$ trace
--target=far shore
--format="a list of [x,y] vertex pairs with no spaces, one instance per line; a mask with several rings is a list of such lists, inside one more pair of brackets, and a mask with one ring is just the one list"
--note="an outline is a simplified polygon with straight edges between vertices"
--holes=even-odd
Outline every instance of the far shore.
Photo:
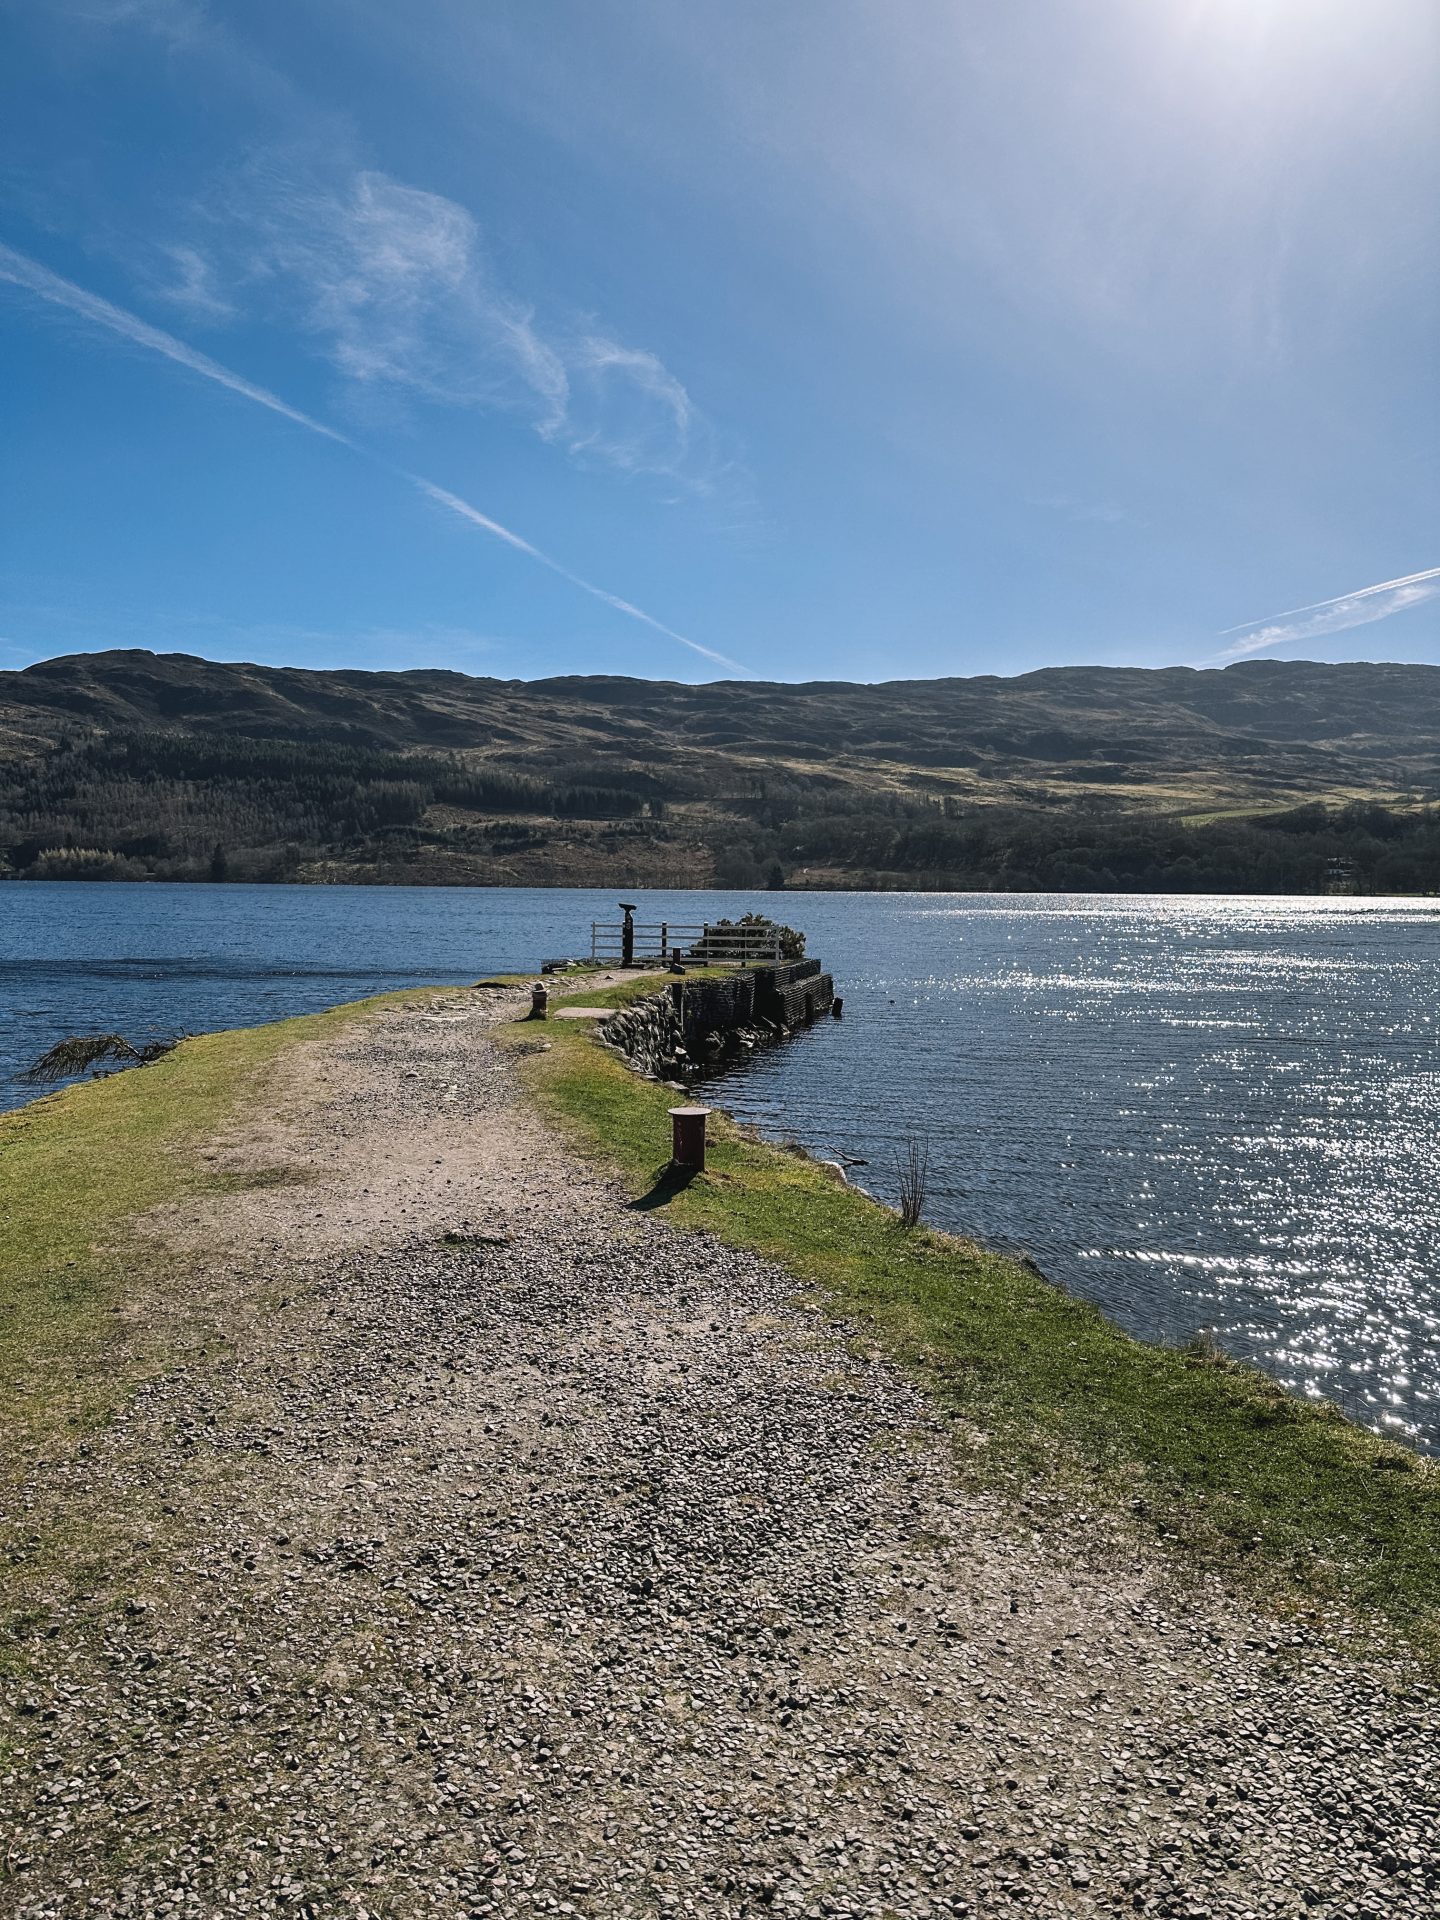
[[0,870],[0,883],[24,887],[55,885],[79,888],[107,885],[330,890],[337,887],[479,891],[694,892],[773,899],[784,894],[908,893],[987,898],[1057,896],[1077,899],[1132,897],[1136,898],[1306,900],[1424,900],[1440,898],[1440,888],[1392,892],[1372,892],[1345,885],[1322,891],[1203,889],[1148,884],[1131,888],[1116,884],[1092,888],[1001,888],[948,884],[942,876],[908,875],[842,877],[813,883],[792,875],[779,890],[759,882],[648,878],[640,880],[610,876],[583,884],[573,879],[448,878],[427,873],[373,875],[358,870],[333,877],[215,880],[204,874],[181,877],[167,876],[77,875],[33,877]]

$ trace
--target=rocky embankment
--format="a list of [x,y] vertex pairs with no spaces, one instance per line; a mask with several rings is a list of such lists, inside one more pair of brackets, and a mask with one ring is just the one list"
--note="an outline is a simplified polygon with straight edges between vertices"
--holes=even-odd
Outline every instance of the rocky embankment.
[[658,1080],[679,1080],[781,1037],[831,1011],[835,1003],[833,980],[813,958],[743,971],[717,979],[676,978],[659,992],[615,1013],[599,1025],[600,1038],[638,1071]]

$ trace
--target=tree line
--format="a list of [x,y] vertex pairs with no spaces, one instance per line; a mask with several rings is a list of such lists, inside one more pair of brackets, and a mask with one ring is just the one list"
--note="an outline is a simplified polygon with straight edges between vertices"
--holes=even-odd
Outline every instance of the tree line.
[[1267,815],[1191,820],[1119,807],[1102,797],[981,805],[949,793],[867,791],[832,775],[767,774],[730,793],[704,792],[705,762],[667,761],[658,742],[655,771],[544,762],[542,771],[522,773],[437,752],[411,754],[356,743],[155,731],[71,739],[43,758],[0,762],[0,873],[16,878],[286,880],[316,861],[331,861],[352,877],[397,879],[419,860],[427,878],[486,878],[502,871],[543,882],[561,841],[582,834],[602,834],[638,874],[662,860],[667,874],[745,887],[820,884],[979,890],[1425,893],[1440,890],[1440,810],[1359,803],[1333,809],[1314,803]]
[[646,795],[629,784],[536,779],[501,769],[476,768],[450,756],[403,754],[348,744],[157,733],[116,734],[67,743],[44,758],[0,763],[0,851],[15,876],[42,878],[286,878],[306,854],[324,850],[377,857],[394,837],[411,844],[435,807],[488,816],[526,816],[549,820],[628,820],[646,811]]
[[1334,809],[1315,804],[1250,818],[1194,821],[1146,813],[990,805],[957,810],[889,799],[866,811],[848,806],[795,813],[779,828],[758,823],[747,833],[733,836],[717,861],[717,877],[727,884],[804,884],[809,871],[842,872],[851,884],[964,890],[1427,893],[1440,890],[1440,808],[1401,812],[1368,802]]

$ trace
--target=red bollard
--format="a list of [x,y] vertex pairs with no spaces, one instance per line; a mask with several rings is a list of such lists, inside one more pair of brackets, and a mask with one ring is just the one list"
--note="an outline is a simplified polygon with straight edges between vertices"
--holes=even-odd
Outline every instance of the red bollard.
[[686,1170],[703,1171],[706,1163],[706,1119],[711,1109],[700,1105],[683,1105],[668,1110],[672,1119],[672,1166]]

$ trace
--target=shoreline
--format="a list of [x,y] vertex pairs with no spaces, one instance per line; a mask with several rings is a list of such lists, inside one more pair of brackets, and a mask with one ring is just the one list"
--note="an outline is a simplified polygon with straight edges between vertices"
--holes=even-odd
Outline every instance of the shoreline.
[[[1050,1413],[1021,1445],[1055,1327],[1122,1367],[1147,1353],[1013,1264],[928,1232],[900,1237],[885,1210],[720,1120],[708,1173],[682,1187],[663,1176],[669,1094],[596,1046],[591,1020],[528,1021],[524,979],[399,993],[301,1020],[188,1042],[163,1060],[0,1118],[0,1164],[30,1213],[0,1222],[0,1281],[49,1276],[29,1354],[15,1351],[14,1294],[0,1323],[0,1379],[33,1388],[7,1411],[0,1633],[0,1884],[18,1920],[68,1920],[85,1912],[233,1914],[576,1915],[599,1920],[685,1908],[733,1920],[767,1911],[846,1916],[987,1914],[1023,1895],[1045,1912],[1254,1914],[1260,1887],[1323,1888],[1321,1915],[1383,1893],[1387,1915],[1424,1915],[1440,1869],[1421,1774],[1440,1737],[1422,1591],[1386,1627],[1357,1588],[1273,1558],[1280,1536],[1239,1557],[1134,1458],[1087,1463],[1052,1369]],[[1390,1544],[1400,1569],[1431,1474],[1371,1470]],[[1276,1395],[1172,1357],[1192,1420]],[[1334,1442],[1341,1429],[1310,1419],[1252,1430],[1261,1453],[1306,1434]],[[1004,1352],[973,1334],[1006,1297],[1023,1339]],[[551,1001],[639,998],[654,981],[636,976]],[[63,1802],[48,1762],[65,1754]]]
[[[1351,1532],[1378,1546],[1398,1516],[1374,1490],[1412,1489],[1427,1512],[1414,1565],[1407,1547],[1399,1584],[1416,1580],[1424,1602],[1362,1578],[1359,1605],[1385,1616],[1440,1664],[1440,1462],[1420,1448],[1355,1423],[1331,1402],[1311,1400],[1200,1341],[1170,1348],[1128,1334],[1094,1305],[1048,1278],[1027,1255],[923,1224],[907,1236],[896,1230],[894,1210],[795,1144],[769,1141],[716,1108],[708,1174],[669,1186],[661,1164],[670,1091],[597,1040],[594,1021],[554,1019],[563,1007],[627,1007],[655,995],[666,977],[635,972],[552,995],[550,1021],[497,1027],[496,1045],[512,1054],[532,1104],[592,1165],[633,1188],[632,1204],[659,1207],[679,1229],[711,1233],[785,1264],[801,1280],[828,1290],[835,1312],[860,1319],[923,1388],[977,1430],[989,1458],[991,1432],[1004,1437],[1005,1480],[1052,1477],[1135,1515],[1202,1566],[1224,1567],[1251,1586],[1330,1606],[1353,1599],[1360,1558],[1347,1571],[1342,1541]],[[61,1164],[99,1127],[108,1140],[140,1123],[158,1141],[156,1164],[132,1157],[114,1193],[100,1152],[102,1252],[153,1208],[245,1186],[250,1175],[215,1174],[212,1151],[177,1180],[174,1173],[227,1107],[235,1111],[289,1055],[394,1008],[526,987],[538,974],[493,975],[479,988],[426,984],[263,1025],[189,1037],[155,1065],[63,1087],[0,1113],[0,1170],[14,1174],[13,1136],[57,1128]],[[0,1236],[0,1281],[16,1257],[15,1219]],[[283,1167],[255,1174],[261,1188],[286,1183]],[[1160,1482],[1137,1494],[1128,1481],[1137,1472]],[[1364,1492],[1348,1525],[1344,1499]],[[1202,1443],[1173,1446],[1198,1428]],[[131,1255],[148,1245],[130,1233]]]
[[0,886],[35,887],[153,887],[331,890],[339,888],[434,891],[607,892],[628,888],[643,893],[697,892],[773,899],[776,895],[881,894],[914,894],[980,898],[1129,899],[1403,901],[1440,900],[1440,888],[1385,894],[1341,885],[1323,892],[1301,889],[1242,890],[1158,886],[1075,888],[955,887],[921,876],[911,885],[903,874],[889,881],[876,877],[813,885],[788,876],[783,887],[688,880],[613,881],[604,888],[579,886],[572,880],[489,880],[429,878],[409,879],[351,874],[340,877],[216,880],[206,877],[118,876],[28,876],[0,869]]

